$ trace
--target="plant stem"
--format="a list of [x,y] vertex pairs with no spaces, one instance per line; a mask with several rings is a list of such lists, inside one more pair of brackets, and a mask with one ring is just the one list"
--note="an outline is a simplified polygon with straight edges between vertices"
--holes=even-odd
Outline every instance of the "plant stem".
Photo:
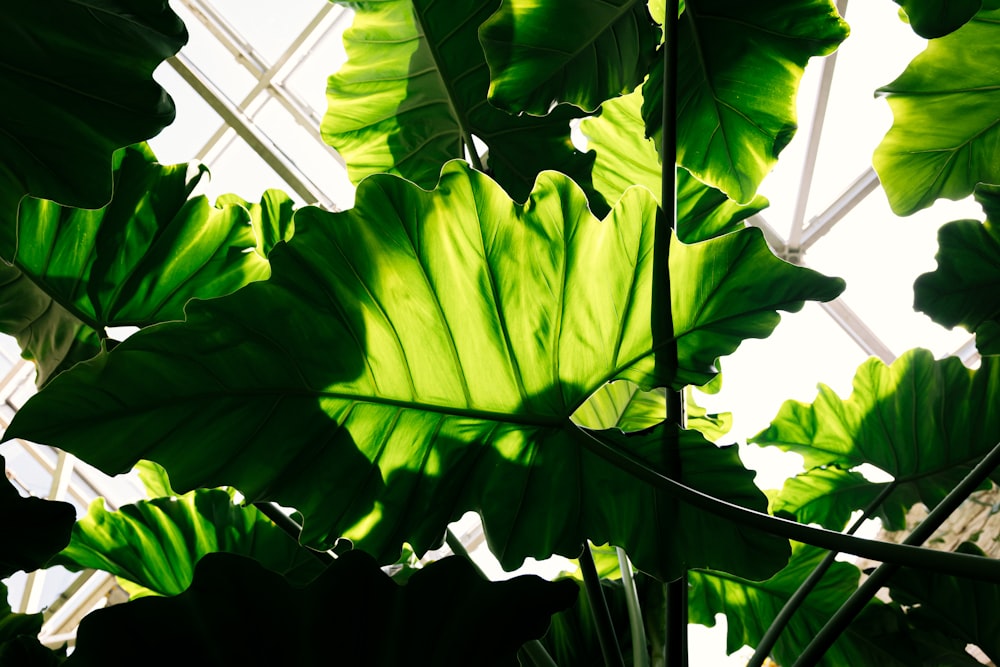
[[538,640],[533,640],[526,643],[519,651],[519,655],[529,660],[536,667],[559,667]]
[[1000,584],[1000,561],[966,554],[939,551],[902,544],[897,544],[865,539],[798,523],[736,505],[701,492],[659,473],[648,464],[614,443],[602,440],[595,432],[579,429],[586,437],[581,441],[587,449],[629,474],[697,508],[721,517],[767,533],[826,549],[844,552],[873,560],[932,570],[941,573]]
[[[883,562],[839,609],[809,644],[795,663],[793,667],[809,667],[816,664],[863,608],[902,565],[895,563]],[[920,545],[929,538],[966,499],[975,490],[990,476],[1000,463],[1000,443],[998,443],[929,514],[923,522],[903,541],[903,545]]]
[[[259,511],[298,543],[302,528],[298,523],[293,520],[281,510],[279,506],[272,502],[257,502],[252,504]],[[304,547],[325,565],[332,563],[336,559],[333,555],[327,551],[320,551]]]
[[[762,667],[782,632],[794,614],[812,591],[835,561],[838,552],[831,551],[827,555],[785,604],[770,625],[760,641],[746,667]],[[882,503],[896,488],[898,482],[894,481],[885,486],[873,501],[863,510],[861,516],[847,529],[846,534],[852,535],[872,516]]]
[[626,552],[621,547],[615,547],[620,569],[630,624],[634,667],[649,667],[649,657],[646,651],[647,642],[642,614],[635,582],[632,574],[631,565],[628,560]]
[[[662,110],[661,123],[661,206],[665,220],[673,234],[677,234],[676,183],[677,128],[677,70],[678,52],[677,45],[679,0],[667,0],[662,24],[664,29]],[[686,574],[678,580],[665,585],[666,614],[665,651],[665,664],[669,667],[687,667],[687,623],[688,587]],[[666,273],[665,290],[653,296],[666,303],[667,323],[673,335],[673,328],[669,271],[669,236],[662,228],[657,231],[663,258],[663,266],[657,268]],[[684,403],[682,391],[668,389],[666,422],[684,428]],[[681,479],[679,448],[675,439],[665,438],[668,475],[676,479]],[[676,335],[674,344],[669,346],[670,364],[674,369],[678,365]]]
[[604,596],[599,575],[598,575],[589,544],[585,542],[579,560],[585,587],[605,664],[609,667],[624,667],[624,662],[615,632],[607,602]]

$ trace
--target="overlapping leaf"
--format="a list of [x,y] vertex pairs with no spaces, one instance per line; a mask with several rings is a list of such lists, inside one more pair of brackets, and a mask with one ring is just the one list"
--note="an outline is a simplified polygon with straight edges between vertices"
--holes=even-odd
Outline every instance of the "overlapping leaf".
[[[642,391],[633,383],[624,380],[606,384],[591,396],[572,416],[574,422],[586,428],[597,430],[616,428],[626,433],[643,430],[664,421],[667,412],[665,389]],[[685,427],[698,431],[713,442],[721,438],[730,430],[732,423],[732,413],[710,414],[695,403],[690,388],[686,388]]]
[[396,173],[428,189],[435,187],[443,164],[452,158],[464,158],[474,135],[488,146],[487,170],[519,202],[526,198],[539,171],[555,169],[574,177],[581,186],[587,182],[592,158],[575,150],[570,141],[569,120],[582,114],[566,107],[545,118],[514,117],[488,104],[489,71],[478,40],[478,27],[499,5],[501,0],[466,0],[442,2],[427,0],[390,0],[357,5],[353,26],[343,35],[349,60],[330,80],[327,88],[328,109],[322,124],[323,139],[344,156],[352,182],[376,173]]
[[[942,632],[964,644],[972,644],[978,647],[994,662],[1000,659],[1000,621],[995,612],[1000,601],[1000,591],[996,585],[985,585],[981,582],[938,574],[904,569],[893,577],[890,590],[893,600],[908,607],[907,618],[920,632]],[[957,552],[986,556],[974,543],[966,542],[958,547]]]
[[107,511],[100,497],[92,502],[88,514],[75,525],[70,544],[50,561],[49,565],[62,565],[72,570],[91,568],[105,571],[136,585],[125,585],[133,598],[150,594],[175,595],[185,590],[192,581],[196,564],[206,554],[219,552],[234,553],[252,558],[271,571],[285,575],[292,583],[307,583],[323,570],[320,561],[253,507],[234,505],[228,493],[221,489],[197,489],[179,497],[160,497],[124,506],[115,512]]
[[[967,370],[956,357],[936,361],[927,350],[910,350],[888,367],[873,357],[859,367],[850,399],[841,399],[830,388],[820,384],[818,398],[810,406],[793,400],[785,403],[769,427],[749,441],[802,454],[807,468],[835,465],[846,470],[867,462],[894,476],[896,488],[882,503],[881,514],[897,524],[905,510],[918,500],[932,509],[1000,439],[1000,417],[993,408],[1000,393],[1000,365],[986,357],[978,371]],[[833,484],[826,499],[813,498],[807,511],[813,516],[841,516],[850,488],[857,488],[855,509],[861,509],[872,497],[872,489],[861,490],[858,476],[832,475],[824,482]],[[790,499],[785,509],[792,511]],[[871,484],[880,490],[884,484]]]
[[[74,507],[68,503],[48,501],[30,497],[22,497],[5,477],[0,483],[0,516],[3,522],[0,532],[4,537],[0,542],[0,578],[7,577],[19,570],[34,570],[43,565],[51,555],[67,544],[75,517]],[[44,660],[49,652],[40,646],[35,638],[42,626],[42,614],[15,614],[7,601],[7,588],[0,583],[0,660],[6,660],[1,664],[50,664],[46,662],[14,662],[29,657]],[[0,469],[5,469],[4,459],[0,455]]]
[[902,7],[911,26],[916,33],[926,39],[938,38],[948,34],[959,28],[971,19],[983,6],[982,0],[894,0]]
[[959,325],[976,334],[976,343],[980,353],[986,355],[1000,354],[1000,250],[1000,187],[980,184],[976,189],[976,198],[983,206],[988,218],[982,223],[972,220],[954,221],[941,227],[938,234],[937,269],[918,278],[914,285],[914,308],[927,314],[938,323],[951,328]]
[[[525,556],[575,555],[584,538],[626,546],[638,566],[661,575],[671,560],[685,557],[641,526],[656,524],[645,487],[581,449],[581,433],[569,418],[590,394],[610,379],[625,378],[649,386],[709,380],[717,357],[729,353],[747,336],[766,336],[777,322],[776,308],[799,309],[803,299],[834,298],[843,283],[775,259],[757,230],[746,230],[691,247],[672,241],[671,288],[679,367],[653,361],[656,348],[673,343],[668,331],[651,338],[652,249],[656,202],[642,189],[629,190],[604,222],[591,217],[584,194],[562,174],[544,173],[526,205],[516,205],[492,180],[457,161],[446,166],[440,187],[431,193],[392,176],[371,177],[359,187],[357,208],[339,214],[304,208],[296,216],[296,236],[271,254],[273,276],[225,298],[189,304],[187,323],[167,324],[135,335],[114,350],[59,377],[19,412],[7,434],[62,446],[109,472],[129,468],[140,456],[163,463],[177,488],[234,485],[253,501],[270,497],[304,513],[306,542],[327,543],[344,534],[385,562],[394,561],[404,540],[420,552],[439,542],[446,523],[469,509],[481,509],[492,548],[505,565],[518,565]],[[743,561],[744,549],[717,549],[719,535],[712,535],[710,552]],[[709,483],[719,462],[707,454],[702,468],[690,468]],[[610,495],[621,507],[598,499]]]
[[19,200],[26,194],[56,200],[66,205],[96,208],[104,205],[111,199],[111,153],[122,147],[152,137],[174,119],[174,103],[152,78],[153,70],[187,41],[186,29],[164,0],[94,0],[85,3],[62,0],[41,0],[29,2],[6,2],[0,14],[0,86],[7,101],[0,110],[0,217],[6,226],[12,220]]
[[[701,180],[724,192],[738,202],[751,202],[763,177],[771,171],[781,150],[788,144],[796,128],[796,93],[805,65],[811,57],[830,54],[847,35],[848,29],[830,0],[768,0],[752,3],[735,0],[702,0],[686,2],[679,28],[678,134],[677,161]],[[644,88],[643,114],[649,135],[658,139],[662,120],[662,63],[658,60]]]
[[525,641],[542,636],[552,614],[573,604],[577,588],[570,582],[548,582],[531,575],[494,583],[485,581],[463,559],[451,558],[432,563],[412,576],[405,587],[394,584],[368,555],[356,551],[343,554],[309,587],[297,588],[249,559],[229,554],[210,554],[197,565],[193,585],[179,597],[148,598],[96,612],[85,619],[79,629],[77,647],[67,663],[71,667],[133,665],[137,656],[153,653],[165,664],[284,664],[305,665],[330,663],[387,666],[406,664],[458,665],[473,657],[476,665],[517,666],[516,651]]
[[[662,170],[654,143],[643,136],[644,126],[641,113],[642,93],[638,91],[604,103],[599,116],[584,119],[579,127],[588,140],[588,147],[597,151],[593,171],[593,187],[610,203],[617,201],[628,187],[641,184],[660,199]],[[677,236],[686,243],[701,241],[745,227],[744,220],[767,206],[768,202],[763,196],[756,196],[748,205],[739,205],[717,190],[700,182],[685,169],[677,168]]]
[[604,101],[632,90],[645,78],[660,38],[660,31],[642,0],[552,0],[542,3],[529,0],[503,0],[498,11],[481,26],[480,35],[491,75],[489,98],[492,104],[513,114],[545,115],[557,104],[567,102],[592,112]]
[[1000,102],[1000,9],[983,10],[955,32],[929,42],[926,49],[914,59],[900,77],[877,92],[886,96],[894,116],[893,126],[875,151],[873,163],[893,209],[898,215],[908,215],[931,204],[938,198],[961,199],[972,193],[978,182],[1000,184],[1000,118],[996,112]]
[[[727,650],[730,654],[745,645],[756,646],[780,610],[827,553],[822,550],[796,544],[789,564],[772,578],[761,582],[747,581],[723,572],[696,570],[689,573],[689,617],[692,622],[712,627],[715,623],[715,614],[724,613],[727,619]],[[857,588],[860,571],[852,564],[836,562],[791,619],[771,653],[779,664],[791,665],[826,622]],[[867,643],[856,634],[853,625],[827,653],[825,665],[867,665]]]
[[5,282],[0,291],[0,324],[5,332],[19,336],[25,355],[38,363],[40,385],[54,374],[96,353],[98,333],[108,326],[143,326],[182,318],[184,305],[193,297],[207,298],[226,294],[251,281],[266,278],[270,271],[265,254],[276,241],[291,234],[291,200],[277,190],[266,193],[260,204],[250,204],[232,195],[220,199],[222,206],[212,207],[205,198],[191,196],[205,170],[182,165],[162,166],[143,144],[116,152],[114,167],[115,197],[106,208],[89,210],[65,207],[50,201],[31,198],[22,201],[17,226],[4,227],[0,234],[0,252],[15,266],[0,270]]

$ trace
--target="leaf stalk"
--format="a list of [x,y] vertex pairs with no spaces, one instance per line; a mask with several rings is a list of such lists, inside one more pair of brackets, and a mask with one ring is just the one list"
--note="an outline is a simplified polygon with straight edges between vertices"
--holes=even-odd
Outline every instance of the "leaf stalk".
[[[879,590],[904,564],[889,562],[883,562],[837,611],[805,649],[793,667],[810,667],[815,665],[860,612]],[[923,544],[967,498],[971,493],[981,486],[1000,464],[1000,442],[952,490],[911,533],[902,544],[912,546]],[[972,558],[985,561],[990,559],[972,556]],[[961,577],[961,573],[949,573]]]
[[590,548],[589,543],[585,542],[579,559],[585,587],[605,664],[609,667],[624,667],[624,660],[616,636],[609,608],[601,586],[601,581]]
[[[746,667],[762,667],[781,634],[794,614],[801,606],[835,561],[838,552],[830,551],[814,570],[798,588],[785,604],[770,625],[757,646],[754,652]],[[855,522],[847,529],[846,534],[853,535],[867,520],[871,518],[884,501],[897,487],[898,483],[894,480],[883,488],[876,498],[872,500]]]

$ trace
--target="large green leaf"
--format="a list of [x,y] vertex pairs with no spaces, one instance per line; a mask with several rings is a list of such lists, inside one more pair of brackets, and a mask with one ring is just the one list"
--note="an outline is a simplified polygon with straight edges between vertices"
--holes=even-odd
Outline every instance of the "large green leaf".
[[163,0],[10,0],[0,10],[0,83],[6,102],[0,110],[0,220],[14,217],[18,201],[26,194],[57,200],[66,205],[95,208],[108,203],[112,194],[111,157],[116,149],[152,137],[174,119],[174,104],[150,75],[160,62],[177,52],[188,38],[184,25]]
[[503,0],[498,11],[481,26],[480,36],[491,73],[489,97],[492,104],[512,114],[546,115],[558,103],[570,103],[589,111],[595,110],[605,100],[630,92],[646,77],[660,38],[660,31],[642,0],[549,0],[543,3],[532,0]]
[[70,544],[50,561],[49,565],[62,565],[72,570],[91,568],[105,571],[138,586],[126,586],[133,598],[149,594],[174,595],[183,592],[191,582],[197,562],[207,554],[218,552],[234,553],[252,558],[270,570],[285,575],[293,582],[306,583],[323,570],[320,561],[253,507],[234,505],[228,493],[221,489],[197,489],[179,497],[160,497],[127,505],[114,512],[106,510],[101,497],[92,502],[87,515],[76,522]]
[[[730,654],[745,645],[756,646],[782,607],[826,555],[824,550],[796,544],[789,564],[772,578],[761,582],[748,581],[723,572],[698,570],[689,572],[689,621],[711,627],[715,625],[715,615],[721,613],[727,616],[727,650]],[[791,665],[824,624],[857,588],[860,572],[855,565],[836,561],[791,619],[774,647],[772,655],[779,664]],[[824,665],[862,665],[873,664],[869,659],[871,646],[856,630],[856,625],[852,625],[827,653]],[[893,647],[885,647],[886,652],[891,652]]]
[[515,117],[488,104],[489,71],[478,40],[478,26],[499,6],[500,0],[459,0],[441,3],[430,0],[387,0],[356,5],[354,24],[343,36],[349,61],[330,79],[327,90],[328,108],[322,126],[323,139],[345,157],[352,182],[376,173],[396,173],[428,189],[435,187],[443,164],[452,158],[464,158],[474,135],[488,146],[487,167],[492,176],[518,201],[526,199],[538,172],[550,168],[573,176],[582,186],[587,180],[593,157],[576,152],[570,141],[569,120],[582,114],[566,107],[545,118]]
[[[994,663],[1000,660],[1000,620],[995,612],[1000,604],[1000,590],[997,586],[940,574],[904,569],[892,577],[890,592],[893,600],[908,607],[907,618],[920,632],[941,632],[957,639],[963,644],[977,645]],[[971,542],[965,542],[958,547],[957,551],[974,555],[985,556],[983,552]]]
[[[593,187],[609,202],[616,202],[628,187],[641,184],[660,199],[662,171],[656,149],[652,141],[643,137],[644,127],[641,112],[642,92],[636,91],[628,95],[603,103],[599,116],[584,119],[581,123],[581,130],[588,140],[588,147],[597,151],[593,172]],[[677,168],[677,233],[682,242],[691,243],[704,240],[745,227],[744,220],[768,206],[766,198],[758,195],[748,205],[739,205],[717,190],[702,183],[683,168]]]
[[902,7],[911,26],[916,33],[926,39],[938,38],[948,34],[959,28],[971,19],[983,6],[982,0],[894,0]]
[[414,574],[405,586],[395,585],[368,555],[355,551],[342,555],[310,586],[298,589],[251,560],[229,554],[210,554],[197,565],[193,584],[184,594],[169,598],[147,598],[90,614],[80,626],[76,648],[67,665],[133,666],[137,656],[155,654],[160,664],[277,665],[307,665],[330,664],[392,666],[405,664],[460,665],[472,658],[477,665],[518,665],[515,654],[521,643],[542,636],[552,614],[573,604],[577,588],[570,582],[548,582],[531,575],[494,583],[483,580],[466,560],[450,558],[432,563]]
[[[739,203],[751,202],[763,177],[771,171],[781,150],[788,144],[796,128],[796,92],[806,64],[811,57],[830,54],[849,32],[831,0],[766,0],[750,3],[739,0],[688,0],[679,27],[678,136],[677,161],[704,182],[718,188]],[[648,134],[658,141],[662,119],[663,62],[658,59],[644,88],[643,112]]]
[[[798,309],[806,298],[834,298],[843,282],[782,262],[770,254],[758,230],[749,229],[689,247],[672,239],[670,260],[674,331],[651,336],[652,247],[657,205],[644,189],[630,189],[604,222],[590,215],[585,196],[566,176],[545,172],[526,205],[516,204],[490,179],[456,160],[446,167],[440,188],[430,193],[392,175],[371,177],[359,186],[357,207],[339,214],[304,208],[296,214],[296,235],[271,253],[273,276],[227,297],[188,305],[188,320],[141,331],[111,352],[58,377],[20,410],[6,434],[62,446],[107,471],[127,469],[141,456],[164,464],[178,489],[234,485],[252,501],[270,498],[304,513],[306,542],[328,543],[344,534],[385,562],[393,562],[404,540],[420,552],[439,542],[446,524],[471,508],[481,510],[492,547],[506,566],[519,565],[525,556],[575,555],[584,538],[625,546],[639,567],[659,574],[680,555],[645,527],[659,523],[647,502],[653,492],[583,450],[584,436],[569,418],[591,393],[610,380],[623,377],[646,386],[705,382],[714,374],[714,362],[748,336],[767,336],[779,320],[775,308]],[[657,349],[677,343],[679,366],[653,359]],[[629,511],[600,500],[609,493]]]
[[109,205],[96,211],[66,207],[47,200],[27,198],[22,201],[17,226],[4,226],[0,232],[0,251],[15,267],[0,269],[5,283],[0,293],[0,328],[19,337],[25,355],[39,364],[39,383],[97,351],[97,340],[107,326],[144,326],[183,318],[183,308],[190,299],[215,297],[232,292],[247,283],[270,275],[265,254],[277,240],[291,235],[291,202],[285,194],[271,190],[255,205],[230,195],[220,199],[221,206],[212,207],[204,196],[191,197],[205,170],[184,165],[160,166],[146,146],[140,145],[118,151],[114,157],[115,196]]
[[1000,183],[1000,118],[997,113],[1000,102],[1000,9],[981,12],[957,31],[929,42],[926,49],[914,59],[900,77],[877,92],[886,96],[894,116],[893,126],[875,151],[873,162],[894,211],[900,215],[908,215],[931,204],[938,198],[961,199],[971,194],[977,182]]
[[[749,440],[802,454],[807,468],[832,465],[848,469],[868,462],[893,476],[897,488],[883,502],[881,513],[894,521],[917,499],[932,509],[1000,439],[1000,416],[993,408],[1000,393],[1000,364],[986,357],[978,371],[968,370],[956,357],[936,361],[928,350],[911,350],[888,366],[873,357],[858,368],[850,398],[843,400],[824,384],[819,386],[819,395],[811,405],[788,400],[767,429]],[[842,492],[828,497],[822,512],[837,517],[837,504],[845,502]],[[861,509],[873,496],[870,489],[857,492],[855,509]],[[814,504],[825,502],[818,497],[809,512],[821,512]],[[861,484],[855,477],[850,484]]]
[[1000,354],[1000,242],[1000,187],[980,184],[976,188],[976,198],[983,206],[988,218],[982,223],[972,220],[954,221],[941,227],[938,234],[937,270],[921,275],[914,284],[914,308],[927,314],[938,323],[951,328],[959,325],[976,334],[976,343],[980,353],[986,355]]

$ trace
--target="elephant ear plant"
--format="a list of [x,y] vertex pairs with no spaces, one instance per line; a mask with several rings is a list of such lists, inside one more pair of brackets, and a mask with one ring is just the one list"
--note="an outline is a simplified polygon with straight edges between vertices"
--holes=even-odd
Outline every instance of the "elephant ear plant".
[[[685,625],[728,615],[727,648],[758,647],[752,663],[855,665],[975,664],[965,644],[995,651],[989,625],[937,623],[966,589],[985,607],[995,596],[1000,564],[967,548],[953,555],[918,546],[967,494],[996,476],[996,363],[988,356],[976,372],[916,350],[891,365],[865,363],[847,400],[823,389],[814,405],[790,403],[754,441],[802,453],[808,468],[769,501],[725,438],[726,421],[693,405],[687,387],[718,382],[718,359],[775,330],[782,312],[838,297],[844,282],[778,259],[746,219],[768,204],[755,191],[795,132],[796,89],[808,61],[834,51],[849,31],[830,0],[639,2],[635,0],[388,0],[351,4],[355,21],[344,36],[348,60],[330,79],[322,135],[342,156],[357,187],[355,207],[339,213],[295,204],[280,191],[208,201],[194,193],[204,168],[160,164],[145,143],[173,118],[172,101],[151,79],[151,70],[186,41],[183,25],[163,1],[15,2],[0,9],[0,81],[18,103],[0,107],[0,325],[37,365],[40,390],[15,417],[5,435],[62,448],[111,475],[139,466],[151,498],[111,513],[99,501],[71,530],[61,504],[35,505],[6,490],[3,573],[50,564],[111,571],[137,599],[86,617],[70,656],[37,645],[38,619],[0,610],[0,649],[25,664],[126,664],[153,647],[183,662],[313,664],[337,655],[347,664],[587,664],[686,665]],[[988,285],[968,274],[963,252],[995,271],[992,224],[995,215],[1000,8],[927,1],[903,3],[916,29],[935,38],[898,80],[884,88],[897,118],[874,160],[898,213],[976,191],[987,209],[987,225],[966,221],[943,239],[939,271],[918,282],[918,305],[944,322],[974,328],[987,355],[995,333]],[[582,583],[525,576],[494,584],[478,573],[447,526],[470,510],[480,515],[489,548],[508,570],[529,558],[580,557]],[[918,501],[934,511],[903,546],[860,539],[845,524],[856,509],[896,527]],[[855,565],[832,562],[837,551],[886,562],[862,585]],[[458,555],[425,565],[416,559],[447,540]],[[881,467],[893,481],[874,485],[855,470],[862,463]],[[123,324],[141,329],[121,343],[108,330]],[[576,121],[589,146],[582,152],[569,140]],[[602,564],[596,568],[590,544],[607,544]],[[873,599],[884,583],[898,602]]]

